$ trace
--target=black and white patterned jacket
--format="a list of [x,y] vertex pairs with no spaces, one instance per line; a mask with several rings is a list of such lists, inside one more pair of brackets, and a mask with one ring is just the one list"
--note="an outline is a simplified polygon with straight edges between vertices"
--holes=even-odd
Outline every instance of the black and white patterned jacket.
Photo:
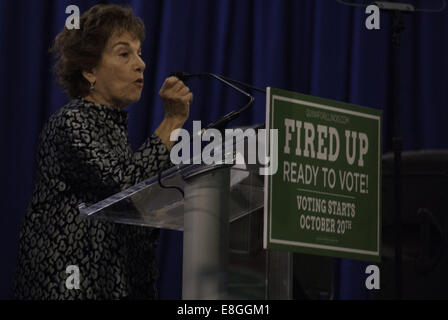
[[[94,203],[152,176],[169,161],[167,148],[155,134],[149,137],[137,152],[133,152],[128,142],[127,125],[127,112],[113,107],[96,104],[81,98],[71,101],[55,113],[46,124],[41,134],[37,157],[37,170],[33,195],[20,234],[18,262],[13,296],[17,299],[110,299],[133,298],[144,299],[157,297],[156,283],[158,271],[155,261],[155,249],[159,232],[150,228],[115,224],[109,222],[83,219],[79,216],[78,203]],[[80,273],[80,289],[68,289],[66,285],[67,274],[65,269],[70,265],[78,266]]]

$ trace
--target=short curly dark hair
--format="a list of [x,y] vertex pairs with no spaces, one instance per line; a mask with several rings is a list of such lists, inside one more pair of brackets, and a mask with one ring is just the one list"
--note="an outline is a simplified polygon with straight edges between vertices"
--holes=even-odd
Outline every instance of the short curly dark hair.
[[59,83],[64,89],[70,98],[88,96],[90,84],[81,73],[84,71],[90,71],[99,63],[103,51],[110,37],[116,32],[129,32],[143,43],[145,36],[145,28],[142,19],[136,16],[132,8],[119,5],[110,5],[100,4],[92,7],[80,16],[80,29],[74,29],[70,30],[65,27],[56,37],[53,47],[49,50],[54,54],[55,60],[54,69]]

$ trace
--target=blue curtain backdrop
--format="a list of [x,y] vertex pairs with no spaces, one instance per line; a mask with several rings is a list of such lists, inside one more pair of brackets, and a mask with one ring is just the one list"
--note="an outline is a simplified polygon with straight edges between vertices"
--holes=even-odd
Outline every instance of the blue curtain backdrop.
[[[344,6],[333,0],[299,0],[293,1],[271,0],[137,0],[108,2],[132,5],[137,14],[144,19],[147,29],[147,39],[143,46],[143,55],[147,65],[144,94],[140,103],[129,107],[129,130],[133,148],[151,134],[163,117],[163,109],[156,92],[171,71],[210,72],[225,75],[263,87],[270,86],[381,109],[384,113],[383,147],[385,152],[390,150],[392,133],[392,107],[397,96],[399,101],[398,109],[405,149],[447,148],[448,92],[448,12],[434,14],[420,13],[405,17],[401,52],[394,56],[391,41],[391,18],[384,12],[381,16],[381,29],[369,31],[365,27],[365,9]],[[66,103],[67,99],[57,85],[51,72],[51,61],[48,51],[56,34],[63,28],[66,19],[65,8],[72,3],[78,5],[82,12],[100,1],[0,0],[0,139],[1,143],[0,264],[0,299],[9,297],[15,266],[19,226],[31,196],[37,137],[44,123],[52,113]],[[201,120],[206,124],[243,104],[239,96],[219,83],[194,80],[188,83],[195,95],[189,120]],[[182,233],[163,232],[159,248],[160,280],[160,298],[181,298]],[[364,288],[365,263],[335,259],[337,281],[336,298],[345,299],[370,297]],[[256,94],[256,104],[236,124],[264,123],[264,95]],[[400,72],[400,82],[393,81],[394,65]],[[438,6],[439,0],[419,1],[428,6]],[[191,122],[185,127],[191,130]]]

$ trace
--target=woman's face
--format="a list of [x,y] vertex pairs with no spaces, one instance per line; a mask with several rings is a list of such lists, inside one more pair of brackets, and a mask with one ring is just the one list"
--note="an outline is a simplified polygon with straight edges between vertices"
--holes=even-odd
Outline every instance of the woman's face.
[[141,57],[141,44],[139,40],[134,37],[129,33],[126,32],[121,34],[115,33],[111,36],[106,45],[99,63],[90,73],[84,73],[84,76],[88,79],[90,83],[95,82],[95,86],[87,97],[98,103],[123,107],[130,104],[137,102],[140,98],[143,86],[143,72],[146,66]]

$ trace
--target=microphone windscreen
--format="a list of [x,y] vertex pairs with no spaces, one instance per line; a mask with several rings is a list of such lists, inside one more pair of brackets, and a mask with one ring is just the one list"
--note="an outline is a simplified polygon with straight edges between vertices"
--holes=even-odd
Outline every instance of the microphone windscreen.
[[183,72],[172,72],[171,71],[170,76],[172,76],[176,77],[182,81],[184,81],[188,79],[188,78],[192,76],[191,75],[187,73]]

